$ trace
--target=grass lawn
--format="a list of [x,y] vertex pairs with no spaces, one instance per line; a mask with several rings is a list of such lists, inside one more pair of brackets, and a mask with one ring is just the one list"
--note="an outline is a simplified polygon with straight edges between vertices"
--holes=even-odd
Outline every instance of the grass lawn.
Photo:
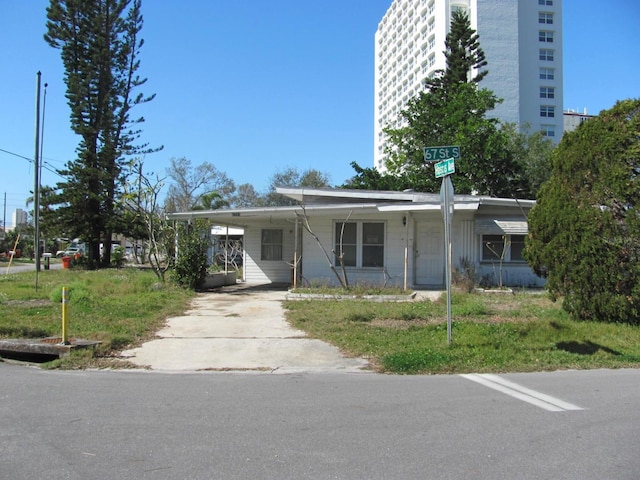
[[518,293],[514,295],[470,294],[457,293],[452,296],[452,345],[447,345],[446,300],[399,303],[372,303],[364,301],[312,300],[288,301],[286,305],[288,318],[292,325],[307,332],[310,336],[328,341],[349,355],[367,357],[375,369],[382,372],[412,374],[527,371],[566,369],[640,367],[640,327],[618,324],[572,321],[561,308],[560,302],[552,303],[545,294]]
[[40,271],[37,291],[35,290],[35,272],[0,275],[0,338],[38,338],[61,335],[61,293],[63,285],[69,288],[68,320],[70,337],[102,341],[96,351],[86,350],[74,352],[70,357],[50,362],[49,367],[78,368],[112,366],[114,353],[152,337],[163,324],[168,316],[180,314],[186,310],[188,302],[193,296],[192,292],[167,284],[157,288],[157,279],[152,271],[129,268],[92,271],[73,269]]

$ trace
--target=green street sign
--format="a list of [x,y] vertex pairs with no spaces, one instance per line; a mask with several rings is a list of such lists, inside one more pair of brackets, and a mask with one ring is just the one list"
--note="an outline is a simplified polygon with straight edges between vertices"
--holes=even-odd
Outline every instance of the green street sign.
[[435,164],[435,178],[440,178],[454,173],[455,171],[454,158],[450,158],[443,161]]
[[460,146],[437,146],[435,147],[424,147],[424,158],[425,162],[437,162],[442,161],[448,159],[452,159],[456,160],[460,158]]

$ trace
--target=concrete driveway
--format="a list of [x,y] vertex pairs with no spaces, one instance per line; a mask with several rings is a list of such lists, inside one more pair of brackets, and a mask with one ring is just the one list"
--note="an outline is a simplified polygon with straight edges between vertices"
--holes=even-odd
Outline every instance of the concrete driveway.
[[294,329],[285,321],[282,303],[286,295],[285,289],[268,286],[247,286],[239,284],[216,291],[199,294],[192,302],[191,309],[182,316],[169,318],[165,327],[157,333],[157,338],[136,348],[122,352],[122,357],[136,365],[162,371],[261,371],[275,373],[285,373],[302,371],[363,372],[368,362],[360,358],[345,358],[336,347],[319,340],[306,338],[305,332]]

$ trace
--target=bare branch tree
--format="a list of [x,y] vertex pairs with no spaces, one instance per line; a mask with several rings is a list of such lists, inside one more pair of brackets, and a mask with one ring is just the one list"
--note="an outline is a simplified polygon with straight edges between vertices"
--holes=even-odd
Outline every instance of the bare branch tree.
[[136,220],[142,221],[146,229],[148,248],[148,261],[159,280],[165,283],[165,275],[171,266],[171,257],[168,245],[175,237],[175,230],[165,217],[159,205],[159,199],[161,191],[164,186],[164,180],[158,177],[153,181],[142,173],[142,169],[140,165],[138,188],[138,192],[125,192],[122,202],[123,209],[133,215]]
[[312,236],[323,253],[328,263],[330,270],[334,273],[343,289],[349,289],[349,284],[343,259],[344,258],[344,254],[342,250],[342,235],[344,231],[344,224],[348,220],[352,213],[351,211],[343,224],[340,237],[340,255],[337,255],[333,249],[332,252],[339,260],[341,266],[342,276],[336,267],[329,254],[322,244],[322,243],[311,227],[304,205],[301,205],[302,214],[297,214],[298,219],[300,219],[304,229]]

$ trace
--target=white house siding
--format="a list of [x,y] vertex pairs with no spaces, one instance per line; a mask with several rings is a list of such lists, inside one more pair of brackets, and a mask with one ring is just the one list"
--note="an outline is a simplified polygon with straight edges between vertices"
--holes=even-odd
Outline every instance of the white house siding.
[[[368,221],[385,223],[384,259],[385,263],[385,268],[361,268],[347,267],[347,277],[350,285],[365,284],[382,284],[386,281],[387,285],[402,286],[404,281],[404,260],[406,240],[406,228],[402,223],[403,214],[395,213],[384,215],[351,215],[348,220],[352,222]],[[302,235],[302,266],[303,284],[338,285],[339,281],[331,269],[326,257],[317,242],[306,230]],[[319,240],[332,262],[334,261],[333,248],[335,222],[342,222],[346,220],[346,215],[342,217],[312,217],[310,223],[312,230]],[[338,265],[338,273],[343,274]]]
[[[245,281],[250,284],[277,283],[292,283],[292,268],[290,264],[294,256],[294,243],[295,239],[294,230],[294,224],[286,221],[264,223],[263,225],[253,225],[245,228],[244,244],[245,252]],[[263,228],[283,230],[283,256],[282,260],[276,261],[265,261],[261,260],[261,231]]]
[[[329,268],[327,259],[322,252],[321,248],[312,236],[307,232],[302,229],[302,258],[301,263],[302,285],[306,285],[310,283],[322,285],[335,285],[337,280]],[[330,219],[318,217],[314,217],[309,220],[311,229],[318,238],[322,246],[330,257],[333,258],[331,253],[332,245],[332,223]]]
[[474,228],[474,220],[467,214],[463,216],[463,214],[455,214],[461,217],[457,223],[454,216],[454,225],[452,253],[453,258],[452,261],[454,267],[460,267],[462,259],[475,263],[478,257],[477,238]]
[[[426,212],[389,212],[385,214],[351,215],[348,221],[383,221],[385,225],[385,268],[347,268],[347,277],[351,285],[374,284],[402,287],[405,281],[404,258],[407,246],[407,283],[409,287],[421,287],[440,288],[444,286],[444,234],[442,215],[438,209]],[[291,265],[294,257],[295,225],[292,221],[279,220],[257,225],[248,226],[245,230],[245,281],[250,284],[271,283],[292,283],[293,274]],[[455,212],[452,228],[452,262],[454,268],[460,268],[463,257],[475,264],[478,277],[498,284],[500,267],[498,262],[481,262],[482,233],[488,233],[485,215],[475,220],[473,212]],[[303,256],[299,266],[302,285],[319,285],[338,286],[339,282],[329,265],[326,257],[312,236],[301,228],[299,234],[301,246],[298,254]],[[502,264],[502,281],[504,285],[516,287],[544,286],[544,280],[536,276],[525,263],[506,263]],[[346,221],[346,216],[311,216],[310,226],[333,262],[334,222]],[[279,261],[260,261],[262,228],[283,228],[283,259]],[[436,264],[430,263],[432,270],[442,271],[442,275],[429,277],[431,281],[426,281],[428,272],[420,271],[420,256],[416,251],[425,248],[425,239],[419,236],[436,231],[442,234],[428,240],[435,245],[442,244],[441,252],[443,256]],[[499,222],[502,228],[509,229],[510,221]],[[403,225],[403,216],[407,221],[407,226]]]

